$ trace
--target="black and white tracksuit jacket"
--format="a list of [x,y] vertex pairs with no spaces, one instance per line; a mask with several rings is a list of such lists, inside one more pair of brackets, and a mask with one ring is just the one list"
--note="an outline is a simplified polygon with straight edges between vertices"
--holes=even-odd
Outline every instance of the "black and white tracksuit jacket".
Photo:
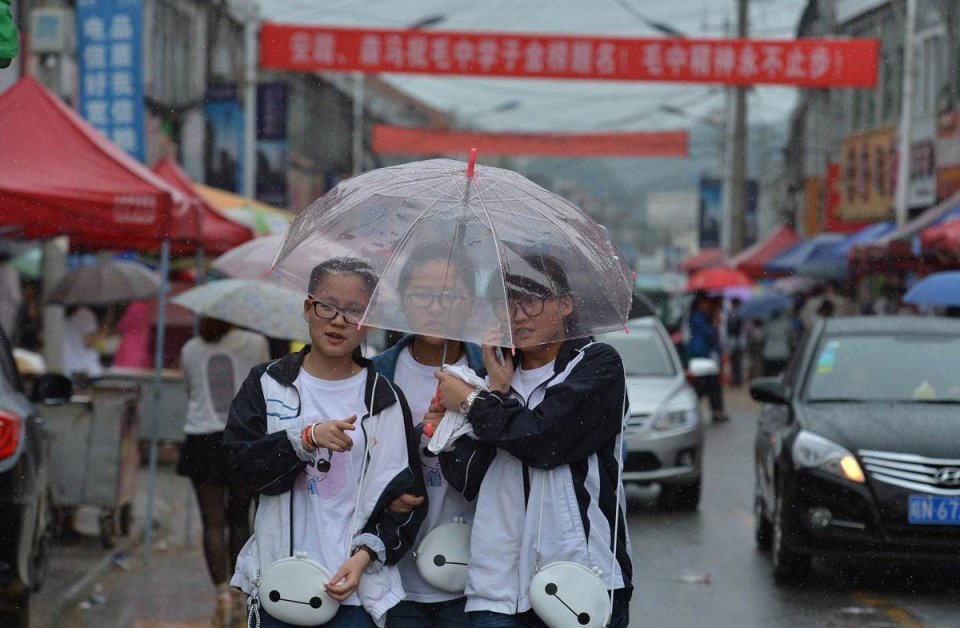
[[[609,345],[582,340],[565,341],[556,359],[553,376],[525,399],[512,389],[508,396],[481,392],[467,415],[479,440],[459,439],[454,450],[440,455],[444,476],[469,498],[476,496],[477,506],[472,532],[466,610],[516,614],[530,610],[529,585],[538,567],[556,561],[571,561],[599,571],[605,586],[632,592],[632,568],[623,494],[617,509],[618,464],[617,459],[626,407],[624,374],[620,355]],[[620,519],[615,546],[613,536],[616,517]],[[538,561],[538,534],[542,509],[542,526]]]
[[[299,444],[301,401],[295,383],[305,355],[311,349],[307,348],[253,368],[231,404],[224,440],[232,475],[259,493],[255,532],[241,552],[231,584],[251,595],[256,595],[260,572],[275,561],[292,555],[290,515],[291,509],[291,490],[307,463],[304,457],[310,457]],[[411,513],[401,514],[390,512],[389,503],[404,493],[425,495],[415,433],[408,407],[399,390],[375,371],[369,360],[360,360],[368,375],[365,396],[366,412],[357,424],[364,431],[366,471],[358,502],[357,529],[351,531],[352,547],[366,545],[377,553],[378,559],[366,570],[357,593],[365,609],[382,625],[386,611],[405,596],[395,564],[412,546],[427,510],[426,500]]]

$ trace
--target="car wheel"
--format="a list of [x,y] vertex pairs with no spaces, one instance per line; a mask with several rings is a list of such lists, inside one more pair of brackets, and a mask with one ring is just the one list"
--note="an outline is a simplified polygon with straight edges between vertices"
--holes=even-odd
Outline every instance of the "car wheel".
[[755,540],[758,548],[765,551],[771,548],[772,542],[773,526],[765,512],[763,499],[758,485],[755,490],[754,510],[755,524]]
[[771,554],[773,565],[773,574],[775,583],[779,585],[799,584],[806,580],[812,558],[807,554],[793,551],[788,548],[786,540],[793,534],[790,519],[790,506],[783,494],[784,490],[778,489],[776,499],[776,505],[772,529]]
[[119,513],[119,531],[122,536],[129,536],[131,531],[133,518],[132,509],[132,504],[128,502],[121,506]]
[[661,490],[658,499],[658,504],[662,509],[681,511],[688,511],[696,509],[700,500],[701,490],[701,480],[699,477],[693,482],[688,484],[676,485],[671,485],[665,484],[661,486]]
[[104,549],[113,549],[115,546],[116,525],[115,512],[113,508],[106,507],[101,510],[99,518],[99,533],[101,545]]
[[52,499],[47,492],[38,507],[37,522],[35,532],[34,548],[30,566],[30,579],[31,588],[35,592],[40,589],[47,574],[49,567],[50,544],[54,533],[54,525],[52,513]]

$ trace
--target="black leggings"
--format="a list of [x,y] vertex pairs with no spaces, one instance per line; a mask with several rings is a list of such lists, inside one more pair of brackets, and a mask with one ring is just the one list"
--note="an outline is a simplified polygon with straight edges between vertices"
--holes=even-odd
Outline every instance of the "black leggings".
[[203,528],[203,546],[206,563],[214,584],[219,585],[228,582],[234,570],[238,554],[250,535],[249,507],[254,493],[235,481],[227,485],[194,479],[192,483],[198,500]]
[[695,387],[699,399],[707,395],[713,413],[723,415],[724,411],[723,394],[719,375],[697,377]]

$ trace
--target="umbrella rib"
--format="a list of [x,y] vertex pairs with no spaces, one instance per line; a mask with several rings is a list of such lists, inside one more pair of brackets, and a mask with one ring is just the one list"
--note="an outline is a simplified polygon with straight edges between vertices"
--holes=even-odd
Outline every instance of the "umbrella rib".
[[[569,232],[572,228],[565,224],[558,221],[533,205],[529,205],[529,209],[541,215],[543,219],[557,227],[559,231],[568,241],[572,245],[572,249],[576,251],[582,258],[586,258],[577,243],[575,239]],[[556,195],[552,196],[534,197],[535,200],[542,202],[546,199],[559,198],[576,210],[582,213],[581,210],[561,197]],[[629,285],[631,283],[624,274],[620,265],[617,265],[621,278],[625,280]],[[591,260],[587,259],[588,264]],[[610,304],[615,306],[617,304]]]
[[[487,209],[485,201],[479,194],[477,197],[479,206],[487,220],[487,225],[491,233],[493,240],[494,248],[497,255],[498,267],[502,270],[499,274],[500,281],[504,303],[509,315],[509,305],[508,298],[504,276],[504,261],[497,233],[492,218]],[[511,348],[515,347],[513,336],[512,316],[506,316],[509,340]]]
[[[409,239],[413,230],[425,217],[432,208],[441,201],[440,197],[430,202],[410,224],[405,231],[397,241],[393,248],[390,258],[384,266],[384,270],[393,264],[403,246]],[[380,281],[378,280],[370,296],[368,303],[367,310],[369,307],[369,303],[373,303],[379,291]],[[366,308],[364,314],[361,318],[361,325],[366,316]]]

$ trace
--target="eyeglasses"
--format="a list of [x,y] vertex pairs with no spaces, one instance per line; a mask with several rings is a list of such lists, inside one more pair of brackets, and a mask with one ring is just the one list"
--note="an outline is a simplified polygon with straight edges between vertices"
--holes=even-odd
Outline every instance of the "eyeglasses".
[[511,317],[515,316],[518,310],[522,310],[525,315],[532,318],[538,316],[543,312],[546,301],[551,300],[543,298],[530,296],[521,296],[508,299],[508,308]]
[[365,309],[342,309],[318,300],[308,299],[312,304],[315,315],[319,318],[328,320],[332,320],[339,314],[343,317],[346,322],[350,324],[359,324],[364,314]]
[[454,309],[460,307],[466,300],[466,296],[459,292],[452,291],[439,293],[427,291],[415,291],[404,295],[411,305],[417,308],[428,308],[435,302],[439,303],[441,307]]

